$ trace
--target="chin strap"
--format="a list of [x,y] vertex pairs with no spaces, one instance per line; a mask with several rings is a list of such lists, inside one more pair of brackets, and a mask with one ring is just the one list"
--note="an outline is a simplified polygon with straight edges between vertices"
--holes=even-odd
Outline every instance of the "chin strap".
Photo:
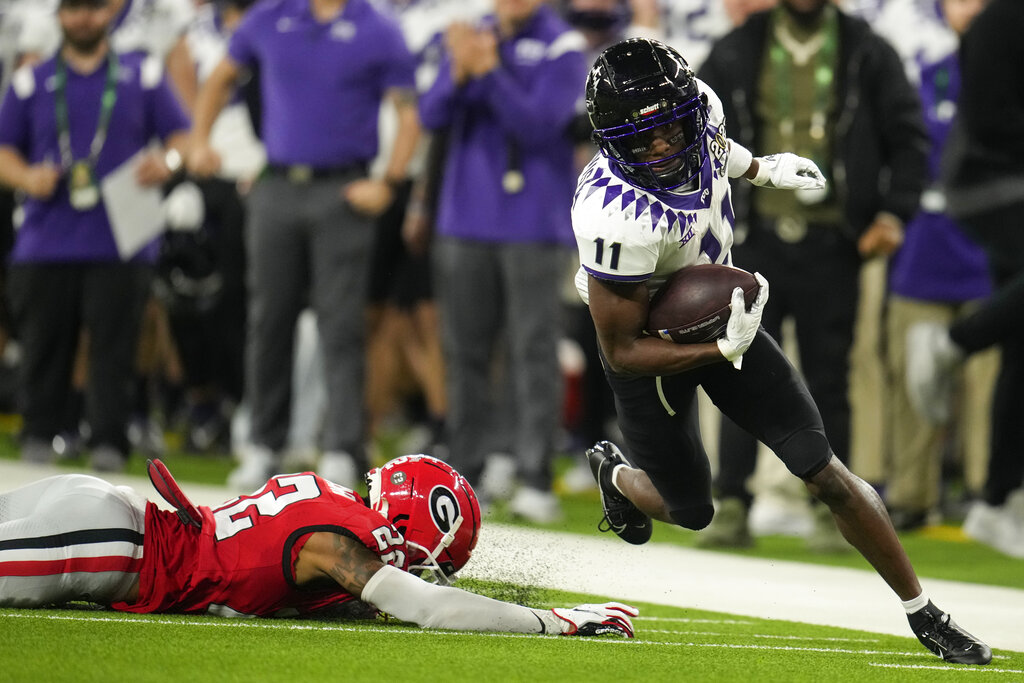
[[449,531],[444,534],[433,551],[412,541],[407,541],[407,545],[422,551],[427,556],[427,561],[421,564],[411,565],[409,569],[429,570],[435,578],[437,583],[446,586],[451,585],[450,577],[442,570],[439,563],[438,557],[454,540],[456,535],[465,518],[460,514],[453,523]]

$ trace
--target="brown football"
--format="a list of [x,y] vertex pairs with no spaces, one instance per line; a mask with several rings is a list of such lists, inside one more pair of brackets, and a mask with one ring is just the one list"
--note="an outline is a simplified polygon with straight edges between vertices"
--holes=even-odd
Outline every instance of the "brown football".
[[729,318],[732,292],[737,286],[743,289],[747,309],[755,300],[760,285],[751,273],[735,267],[713,264],[700,264],[681,269],[670,277],[651,299],[647,329],[647,333],[678,343],[700,343],[712,341],[720,337],[725,329]]

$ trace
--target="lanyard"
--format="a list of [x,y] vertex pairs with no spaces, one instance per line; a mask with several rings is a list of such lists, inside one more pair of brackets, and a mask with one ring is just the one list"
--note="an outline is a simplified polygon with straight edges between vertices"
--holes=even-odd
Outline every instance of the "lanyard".
[[838,38],[838,22],[834,11],[826,16],[824,24],[816,35],[804,45],[798,44],[782,23],[780,7],[776,12],[774,39],[770,48],[770,57],[775,76],[777,92],[776,105],[780,120],[780,127],[784,136],[791,139],[794,132],[793,106],[792,63],[798,60],[802,66],[813,56],[813,79],[814,98],[810,133],[815,142],[824,139],[829,97],[834,75]]
[[[113,51],[109,49],[107,63],[107,74],[101,101],[101,109],[96,131],[90,146],[88,161],[90,167],[94,167],[100,152],[104,145],[116,98],[116,87],[118,75],[118,61]],[[55,102],[57,127],[62,166],[65,170],[73,165],[74,159],[71,147],[69,117],[67,99],[67,67],[62,57],[58,54],[56,65]]]

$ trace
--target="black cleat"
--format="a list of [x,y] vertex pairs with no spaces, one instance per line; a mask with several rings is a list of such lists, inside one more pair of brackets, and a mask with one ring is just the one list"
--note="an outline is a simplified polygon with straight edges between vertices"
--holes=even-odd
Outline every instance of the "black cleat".
[[597,527],[601,532],[613,531],[621,538],[630,544],[639,545],[646,543],[652,536],[652,519],[642,512],[612,484],[612,471],[617,464],[628,464],[619,448],[609,441],[600,441],[585,453],[599,487],[604,517]]
[[919,641],[927,648],[945,661],[964,664],[984,665],[990,663],[992,656],[990,647],[959,627],[949,616],[929,601],[925,607],[907,616],[912,629]]

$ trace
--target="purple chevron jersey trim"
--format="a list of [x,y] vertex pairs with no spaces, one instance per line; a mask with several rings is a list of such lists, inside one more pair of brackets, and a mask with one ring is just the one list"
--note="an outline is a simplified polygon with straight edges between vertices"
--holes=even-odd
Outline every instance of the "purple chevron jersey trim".
[[699,186],[697,190],[683,194],[676,194],[672,192],[653,192],[656,198],[674,210],[695,211],[709,208],[711,204],[712,188],[712,169],[710,156],[705,159],[701,169]]
[[597,158],[582,172],[585,179],[576,190],[574,202],[585,201],[599,192],[603,209],[618,201],[616,209],[625,214],[631,206],[635,207],[632,219],[638,222],[647,214],[649,223],[644,222],[652,231],[656,230],[664,217],[669,233],[677,227],[683,235],[696,222],[696,211],[710,208],[712,195],[711,186],[713,175],[711,161],[706,159],[701,171],[699,189],[690,193],[676,194],[665,192],[654,193],[657,199],[653,201],[648,194],[632,186],[614,165],[595,167]]
[[[608,185],[605,189],[602,208],[606,207],[620,195],[623,190],[623,186],[619,185]],[[622,207],[623,211],[626,207],[625,205]]]
[[619,275],[611,274],[596,270],[584,265],[583,268],[591,275],[598,279],[609,280],[619,282],[642,282],[650,279],[653,273],[637,275]]
[[705,234],[701,241],[701,251],[707,255],[711,259],[712,263],[717,263],[722,253],[722,245],[712,231],[708,230]]

